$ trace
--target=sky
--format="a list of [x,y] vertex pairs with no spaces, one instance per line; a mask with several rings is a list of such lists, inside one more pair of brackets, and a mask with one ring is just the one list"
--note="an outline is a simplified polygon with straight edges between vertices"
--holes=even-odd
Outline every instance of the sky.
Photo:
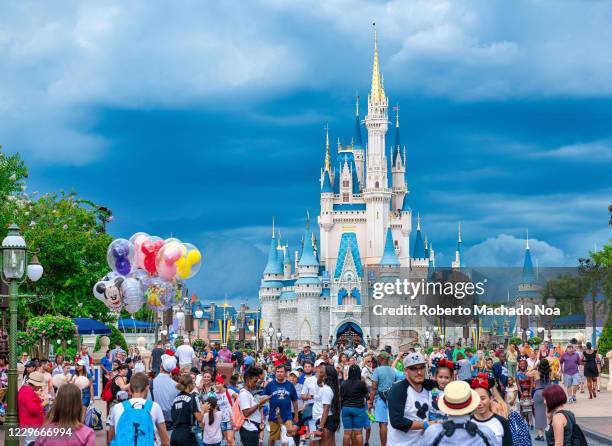
[[324,154],[324,125],[329,124],[331,140],[351,141],[356,93],[365,99],[370,86],[374,21],[379,34],[379,56],[389,103],[399,104],[402,139],[407,151],[410,206],[421,214],[424,231],[433,242],[439,264],[448,264],[455,253],[457,222],[461,222],[466,265],[515,266],[522,263],[525,233],[528,228],[532,253],[539,265],[567,266],[610,240],[607,206],[612,202],[612,22],[612,3],[600,1],[394,1],[330,0],[317,5],[304,1],[202,2],[198,1],[152,2],[135,0],[127,2],[1,2],[0,11],[0,143],[8,153],[21,152],[30,170],[28,191],[72,190],[113,210],[112,236],[126,238],[138,231],[195,243],[203,251],[203,270],[187,285],[204,300],[255,301],[274,217],[290,247],[296,248],[305,224],[307,210],[315,217],[319,208],[319,174]]

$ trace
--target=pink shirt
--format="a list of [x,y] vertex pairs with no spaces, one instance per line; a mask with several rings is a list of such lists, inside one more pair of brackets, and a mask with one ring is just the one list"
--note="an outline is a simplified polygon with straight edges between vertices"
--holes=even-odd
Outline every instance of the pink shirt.
[[223,363],[231,363],[232,352],[228,349],[223,350],[223,349],[219,351],[217,355],[221,359]]
[[[90,428],[84,425],[73,431],[71,437],[66,436],[58,437],[38,437],[35,443],[35,446],[96,446],[96,433]],[[51,424],[45,427],[45,429],[52,429],[59,426]]]

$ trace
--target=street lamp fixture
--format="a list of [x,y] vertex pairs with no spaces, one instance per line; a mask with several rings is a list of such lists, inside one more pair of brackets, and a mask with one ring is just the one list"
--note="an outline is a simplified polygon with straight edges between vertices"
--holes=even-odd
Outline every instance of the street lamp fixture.
[[[17,323],[18,301],[18,286],[25,280],[26,272],[28,278],[34,283],[42,277],[44,270],[35,254],[32,258],[31,262],[26,268],[27,256],[27,243],[19,231],[19,227],[14,223],[9,226],[8,235],[2,240],[2,271],[1,278],[9,287],[9,313],[10,317],[9,338],[8,409],[6,419],[6,428],[16,428],[18,419],[17,412]],[[6,438],[6,445],[18,445],[18,437]]]
[[253,333],[255,328],[254,324],[249,324],[248,327],[249,331]]
[[186,314],[182,311],[177,311],[176,314],[176,318],[178,321],[182,321],[184,319],[185,315]]
[[194,314],[197,319],[198,319],[202,318],[203,314],[203,311],[200,309],[196,310],[195,310]]
[[272,323],[270,323],[270,325],[267,330],[269,337],[272,337],[274,335],[275,331],[274,326],[273,328]]

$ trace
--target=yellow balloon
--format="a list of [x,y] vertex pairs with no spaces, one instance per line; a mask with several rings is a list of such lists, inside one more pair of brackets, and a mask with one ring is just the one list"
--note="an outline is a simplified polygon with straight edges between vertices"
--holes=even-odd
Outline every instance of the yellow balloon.
[[182,279],[186,279],[190,276],[191,272],[191,267],[187,265],[183,268],[177,269],[177,275]]
[[202,257],[200,251],[196,249],[191,251],[187,254],[187,260],[190,265],[195,265],[195,264],[200,262]]
[[180,270],[186,266],[187,264],[187,259],[185,255],[183,255],[177,260],[176,265],[179,270]]

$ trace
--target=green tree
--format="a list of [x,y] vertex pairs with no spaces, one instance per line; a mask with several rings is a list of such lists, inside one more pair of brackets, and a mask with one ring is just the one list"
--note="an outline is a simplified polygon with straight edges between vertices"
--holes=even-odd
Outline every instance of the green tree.
[[53,314],[71,317],[91,317],[105,322],[113,319],[105,305],[93,297],[92,290],[94,284],[110,270],[106,263],[106,250],[112,238],[105,231],[105,223],[110,220],[110,211],[87,200],[80,200],[75,192],[48,193],[41,196],[36,192],[26,193],[27,170],[19,154],[8,156],[0,150],[0,197],[4,197],[0,202],[0,237],[4,237],[9,223],[14,222],[18,224],[31,252],[38,252],[38,257],[45,270],[42,279],[35,284],[25,282],[20,289],[21,293],[34,294],[42,297],[19,299],[19,319],[22,329],[30,317],[45,314]]

